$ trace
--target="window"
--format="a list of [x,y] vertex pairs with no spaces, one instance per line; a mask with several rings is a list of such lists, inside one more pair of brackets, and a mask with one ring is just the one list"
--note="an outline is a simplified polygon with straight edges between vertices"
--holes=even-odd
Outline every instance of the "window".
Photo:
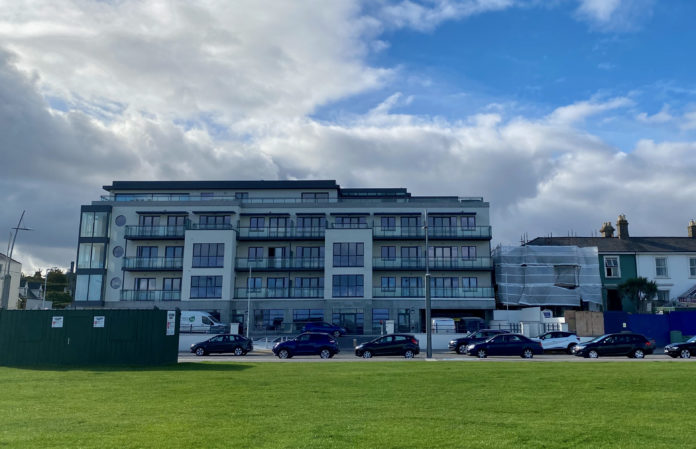
[[554,276],[555,278],[554,285],[565,288],[572,289],[576,288],[578,285],[579,270],[579,266],[573,265],[554,265]]
[[108,237],[108,226],[109,212],[83,212],[82,215],[80,237]]
[[396,290],[396,286],[395,277],[381,277],[381,291],[384,292],[393,292]]
[[305,228],[324,229],[326,226],[326,218],[323,216],[317,216],[313,217],[297,217],[297,228]]
[[401,247],[400,256],[401,254],[401,267],[411,267],[418,268],[420,263],[419,259],[420,247]]
[[224,266],[224,243],[199,243],[193,245],[193,250],[192,267],[197,268],[209,268],[213,267],[220,268]]
[[218,229],[227,229],[231,227],[231,215],[200,215],[199,218],[199,229],[211,229],[213,230]]
[[156,290],[156,278],[134,278],[134,290],[141,291]]
[[395,260],[396,258],[396,247],[394,246],[384,246],[382,247],[381,248],[381,257],[382,259],[391,260]]
[[656,273],[656,277],[668,277],[667,263],[667,259],[664,257],[656,257],[655,259]]
[[295,277],[295,288],[319,288],[323,289],[324,285],[324,277]]
[[248,277],[247,280],[247,289],[251,290],[252,292],[260,290],[262,287],[262,278],[260,277]]
[[195,299],[198,298],[222,298],[222,276],[191,276],[191,290],[190,297]]
[[288,297],[287,291],[288,285],[288,278],[284,277],[278,278],[267,278],[268,297]]
[[670,300],[670,291],[668,290],[658,290],[657,293],[657,300],[661,302],[669,302]]
[[423,285],[423,277],[401,277],[401,284],[402,296],[407,297],[416,297],[423,296],[424,292],[422,291]]
[[160,218],[161,217],[157,216],[139,215],[139,226],[146,227],[155,227],[160,225]]
[[282,309],[254,309],[254,324],[257,329],[266,330],[279,330],[282,325],[284,318],[285,311]]
[[158,247],[154,246],[139,246],[137,247],[137,251],[136,253],[138,258],[157,258],[158,256]]
[[322,200],[324,201],[328,200],[329,196],[328,192],[302,192],[301,195],[302,202],[317,202]]
[[373,317],[372,318],[372,327],[373,333],[378,334],[376,333],[381,333],[384,324],[389,318],[389,309],[373,309],[372,312]]
[[75,297],[75,301],[101,301],[101,296],[103,275],[77,275],[76,278]]
[[429,257],[431,258],[446,259],[450,259],[457,256],[457,247],[429,247]]
[[462,288],[477,288],[477,278],[475,277],[463,277],[461,278],[462,282]]
[[248,199],[249,197],[249,193],[247,192],[235,192],[235,199],[241,200]]
[[455,226],[456,224],[457,217],[441,216],[428,216],[428,224],[430,228],[450,228]]
[[604,259],[605,273],[605,277],[610,278],[616,278],[620,277],[620,269],[618,257],[614,256],[605,256]]
[[692,277],[696,277],[696,258],[690,258],[689,260],[690,276]]
[[79,246],[77,268],[83,268],[87,269],[92,268],[105,268],[105,244],[101,243],[80,243]]
[[458,284],[459,279],[456,277],[431,277],[430,280],[431,289],[433,290],[433,295],[446,296],[453,296],[453,290],[458,289],[459,285]]
[[168,216],[167,219],[167,226],[170,227],[183,227],[185,224],[186,217],[184,216]]
[[422,221],[420,216],[412,216],[410,217],[401,217],[400,220],[401,227],[403,232],[404,228],[409,229],[407,228],[411,228],[420,229],[422,226]]
[[333,282],[332,297],[364,297],[364,292],[363,275],[333,275]]
[[277,232],[280,230],[284,231],[287,227],[288,217],[269,217],[269,228],[271,232],[271,235],[273,235],[273,231]]
[[324,259],[324,246],[320,247],[297,247],[295,253],[295,257],[299,259]]
[[476,246],[462,246],[461,249],[461,258],[464,259],[476,259],[477,255]]
[[386,231],[394,231],[396,228],[396,217],[381,217],[381,230]]
[[181,289],[181,278],[164,278],[163,281],[163,290],[168,291],[180,291]]
[[360,242],[354,242],[352,243],[334,243],[333,248],[333,267],[360,267],[364,266],[364,243]]
[[367,228],[367,220],[365,216],[339,216],[335,218],[335,228],[344,229],[348,229]]
[[209,200],[214,198],[214,192],[201,192],[200,194],[200,198],[203,200]]
[[183,258],[183,254],[184,248],[183,246],[167,246],[165,249],[165,257],[168,258]]
[[251,217],[250,220],[250,230],[253,231],[259,231],[264,229],[265,225],[265,217]]
[[263,259],[264,249],[263,247],[249,247],[248,250],[248,258],[250,261],[255,260],[259,260]]
[[323,298],[324,294],[324,277],[296,277],[294,281],[292,293],[292,297],[303,298]]
[[324,315],[324,309],[293,309],[293,321],[302,323],[311,321],[318,322],[323,321]]
[[469,229],[474,228],[476,227],[476,223],[475,216],[464,216],[462,217],[461,218],[461,227],[464,229]]

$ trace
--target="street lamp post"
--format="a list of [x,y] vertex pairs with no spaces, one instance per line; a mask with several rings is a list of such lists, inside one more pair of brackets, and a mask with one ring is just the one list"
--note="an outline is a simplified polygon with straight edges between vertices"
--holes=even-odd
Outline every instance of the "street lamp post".
[[17,235],[20,230],[32,230],[28,228],[23,228],[20,226],[26,211],[23,211],[16,227],[12,228],[15,231],[13,236],[8,240],[8,244],[7,263],[5,269],[5,274],[3,280],[3,284],[2,295],[0,299],[0,309],[8,309],[9,296],[11,280],[10,269],[13,251]]

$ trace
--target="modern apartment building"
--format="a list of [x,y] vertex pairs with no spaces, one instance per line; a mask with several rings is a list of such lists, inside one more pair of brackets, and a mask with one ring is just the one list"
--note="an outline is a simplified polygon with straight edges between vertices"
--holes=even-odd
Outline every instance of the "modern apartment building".
[[[396,330],[414,332],[424,329],[424,273],[430,271],[433,316],[476,316],[484,318],[495,308],[490,251],[489,204],[478,198],[412,196],[406,189],[341,188],[335,181],[315,180],[311,181],[117,181],[103,188],[109,193],[81,209],[75,301],[77,307],[127,308],[158,308],[208,311],[219,314],[223,321],[246,323],[248,313],[252,320],[252,333],[266,331],[296,332],[306,321],[326,321],[342,325],[355,334],[379,333],[381,321],[394,320]],[[427,251],[425,228],[427,215]]]

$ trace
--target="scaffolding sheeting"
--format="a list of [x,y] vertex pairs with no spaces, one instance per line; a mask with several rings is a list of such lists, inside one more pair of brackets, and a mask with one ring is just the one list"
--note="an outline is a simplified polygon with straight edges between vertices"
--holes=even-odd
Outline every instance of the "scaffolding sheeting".
[[581,301],[602,304],[601,283],[599,268],[598,251],[596,247],[581,248],[574,246],[522,246],[518,247],[502,246],[495,249],[493,256],[499,301],[503,304],[515,306],[581,306]]

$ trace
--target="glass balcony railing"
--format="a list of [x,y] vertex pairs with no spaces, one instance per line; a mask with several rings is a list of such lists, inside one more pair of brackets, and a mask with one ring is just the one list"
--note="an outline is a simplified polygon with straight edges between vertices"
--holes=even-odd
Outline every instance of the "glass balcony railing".
[[125,239],[184,239],[186,227],[182,225],[183,226],[126,226]]
[[249,298],[256,299],[290,298],[323,298],[324,292],[323,286],[318,288],[253,288],[249,289],[245,288],[235,288],[235,299],[241,299]]
[[123,270],[129,271],[146,270],[179,270],[183,269],[183,258],[173,258],[161,257],[151,258],[129,257],[125,257],[123,263]]
[[228,230],[237,229],[233,225],[229,223],[213,224],[204,224],[190,223],[186,225],[186,229],[191,230]]
[[303,227],[288,226],[284,227],[266,227],[262,228],[256,227],[239,227],[239,238],[251,240],[260,239],[264,240],[279,239],[310,239],[319,238],[323,239],[325,235],[325,227]]
[[[461,259],[463,258],[442,258],[432,257],[428,259],[429,268],[432,270],[465,269],[492,269],[492,259],[489,257]],[[373,268],[382,270],[411,269],[424,270],[426,265],[426,258],[395,258],[391,259],[385,258],[373,258]]]
[[181,300],[181,291],[165,290],[122,290],[120,294],[120,299],[123,301],[177,301]]
[[234,201],[244,204],[314,204],[337,203],[436,203],[451,202],[455,203],[475,201],[479,202],[483,201],[483,197],[466,197],[446,196],[434,197],[386,196],[368,198],[364,196],[354,197],[305,198],[271,197],[254,197],[240,198],[233,195],[218,195],[212,196],[193,193],[174,193],[170,194],[164,193],[140,193],[138,194],[124,194],[104,195],[100,196],[101,201],[116,202],[142,202],[146,201],[167,202],[190,202],[213,201]]
[[[481,226],[464,228],[455,226],[447,227],[437,227],[429,226],[428,233],[429,238],[453,238],[486,239],[491,237],[491,226]],[[381,238],[392,238],[396,239],[413,238],[425,238],[425,232],[422,226],[398,226],[387,228],[376,226],[373,231],[374,237]]]
[[[431,290],[431,298],[494,298],[494,292],[492,287],[468,288],[441,288],[433,287]],[[378,298],[425,298],[425,288],[421,287],[405,287],[387,288],[375,287],[373,290],[373,297]]]
[[235,268],[238,270],[248,270],[250,266],[252,270],[294,269],[313,269],[322,270],[324,267],[324,258],[257,258],[253,259],[245,258],[236,258],[236,263]]

